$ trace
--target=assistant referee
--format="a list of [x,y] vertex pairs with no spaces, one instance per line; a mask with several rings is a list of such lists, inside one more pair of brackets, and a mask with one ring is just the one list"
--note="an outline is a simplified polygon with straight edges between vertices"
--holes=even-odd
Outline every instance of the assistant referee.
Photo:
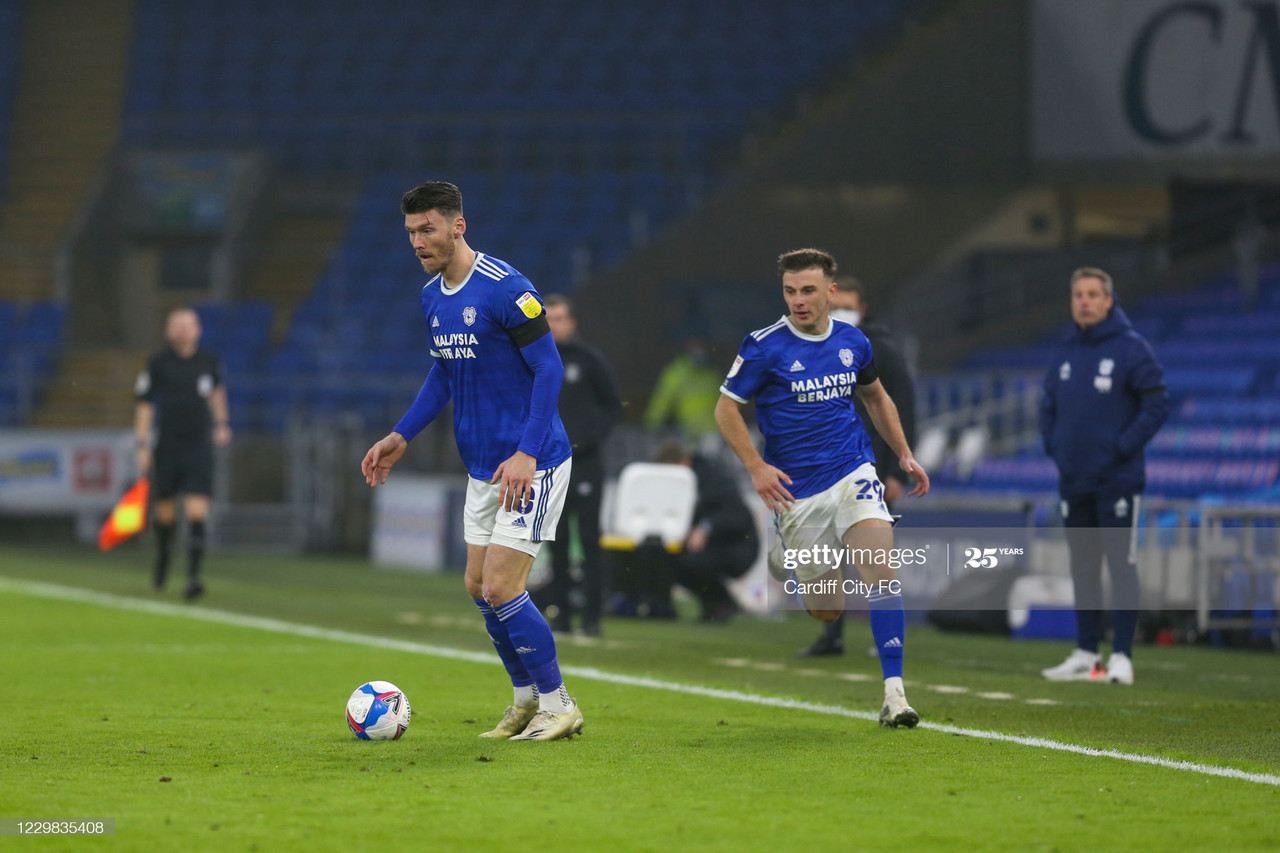
[[152,583],[158,591],[165,587],[176,526],[176,497],[184,496],[184,513],[187,521],[188,579],[183,597],[191,601],[205,592],[200,573],[212,485],[214,445],[225,446],[231,439],[226,391],[222,381],[220,361],[215,354],[198,346],[202,330],[196,311],[182,307],[168,314],[165,336],[169,346],[153,355],[137,378],[134,430],[137,443],[136,459],[139,476],[151,476],[157,554]]

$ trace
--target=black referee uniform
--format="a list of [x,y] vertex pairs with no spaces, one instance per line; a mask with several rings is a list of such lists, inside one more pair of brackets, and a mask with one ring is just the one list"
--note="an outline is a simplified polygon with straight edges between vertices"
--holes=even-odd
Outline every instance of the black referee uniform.
[[572,611],[570,565],[570,517],[575,517],[583,552],[582,573],[584,603],[582,613],[582,629],[589,634],[598,634],[603,601],[603,559],[599,543],[600,533],[599,523],[604,473],[601,451],[605,440],[621,414],[621,401],[613,374],[601,353],[575,336],[565,343],[557,345],[564,367],[564,377],[559,404],[559,412],[572,446],[573,456],[571,482],[554,540],[550,542],[553,576],[547,588],[550,605],[557,609],[551,621],[554,629],[564,631],[570,630]]
[[[213,475],[213,421],[209,399],[223,382],[219,359],[211,351],[198,348],[190,357],[181,357],[171,346],[153,355],[137,380],[135,391],[137,400],[153,405],[156,438],[152,458],[152,499],[156,501],[172,500],[178,495],[211,495]],[[190,600],[204,591],[198,574],[204,550],[205,522],[189,518],[187,536],[189,577],[186,595]],[[153,580],[156,589],[162,588],[166,580],[175,525],[156,523],[158,551]]]
[[139,376],[136,391],[137,400],[151,403],[155,408],[156,439],[152,477],[152,497],[159,500],[170,499],[179,494],[211,495],[212,490],[213,459],[212,446],[212,418],[208,399],[222,382],[220,364],[216,355],[205,349],[198,349],[190,358],[182,358],[170,347],[151,356],[146,368]]

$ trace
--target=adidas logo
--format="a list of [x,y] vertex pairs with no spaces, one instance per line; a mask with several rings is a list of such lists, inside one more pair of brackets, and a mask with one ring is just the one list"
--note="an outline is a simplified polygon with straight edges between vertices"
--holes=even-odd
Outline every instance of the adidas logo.
[[437,316],[432,318],[431,327],[434,328],[439,328],[440,324]]
[[790,372],[796,372],[803,371],[805,368],[799,360],[795,360],[790,368]]
[[523,517],[517,517],[512,523],[512,527],[520,529],[526,529],[527,525]]
[[522,646],[515,649],[518,654],[527,654],[531,653],[536,650],[526,646]]
[[884,643],[882,647],[885,648],[902,648],[903,645],[899,637],[894,637]]

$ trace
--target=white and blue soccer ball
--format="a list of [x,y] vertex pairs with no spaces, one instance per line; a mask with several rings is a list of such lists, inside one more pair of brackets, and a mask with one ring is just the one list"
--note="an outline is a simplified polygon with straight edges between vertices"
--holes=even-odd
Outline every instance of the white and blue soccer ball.
[[392,683],[385,681],[371,681],[362,685],[351,694],[346,706],[346,717],[348,725],[357,738],[364,740],[395,740],[401,737],[410,724],[411,712],[410,704],[404,693]]

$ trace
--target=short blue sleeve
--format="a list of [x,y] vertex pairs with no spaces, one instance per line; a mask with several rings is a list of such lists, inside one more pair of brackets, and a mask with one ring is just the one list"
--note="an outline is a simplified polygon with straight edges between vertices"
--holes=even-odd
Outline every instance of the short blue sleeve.
[[529,280],[523,276],[516,274],[503,279],[495,289],[491,298],[490,309],[503,327],[509,330],[517,328],[540,316],[543,312],[542,299]]
[[764,385],[767,378],[768,366],[760,344],[749,334],[744,339],[738,354],[721,387],[721,393],[740,403],[745,403],[755,396]]

